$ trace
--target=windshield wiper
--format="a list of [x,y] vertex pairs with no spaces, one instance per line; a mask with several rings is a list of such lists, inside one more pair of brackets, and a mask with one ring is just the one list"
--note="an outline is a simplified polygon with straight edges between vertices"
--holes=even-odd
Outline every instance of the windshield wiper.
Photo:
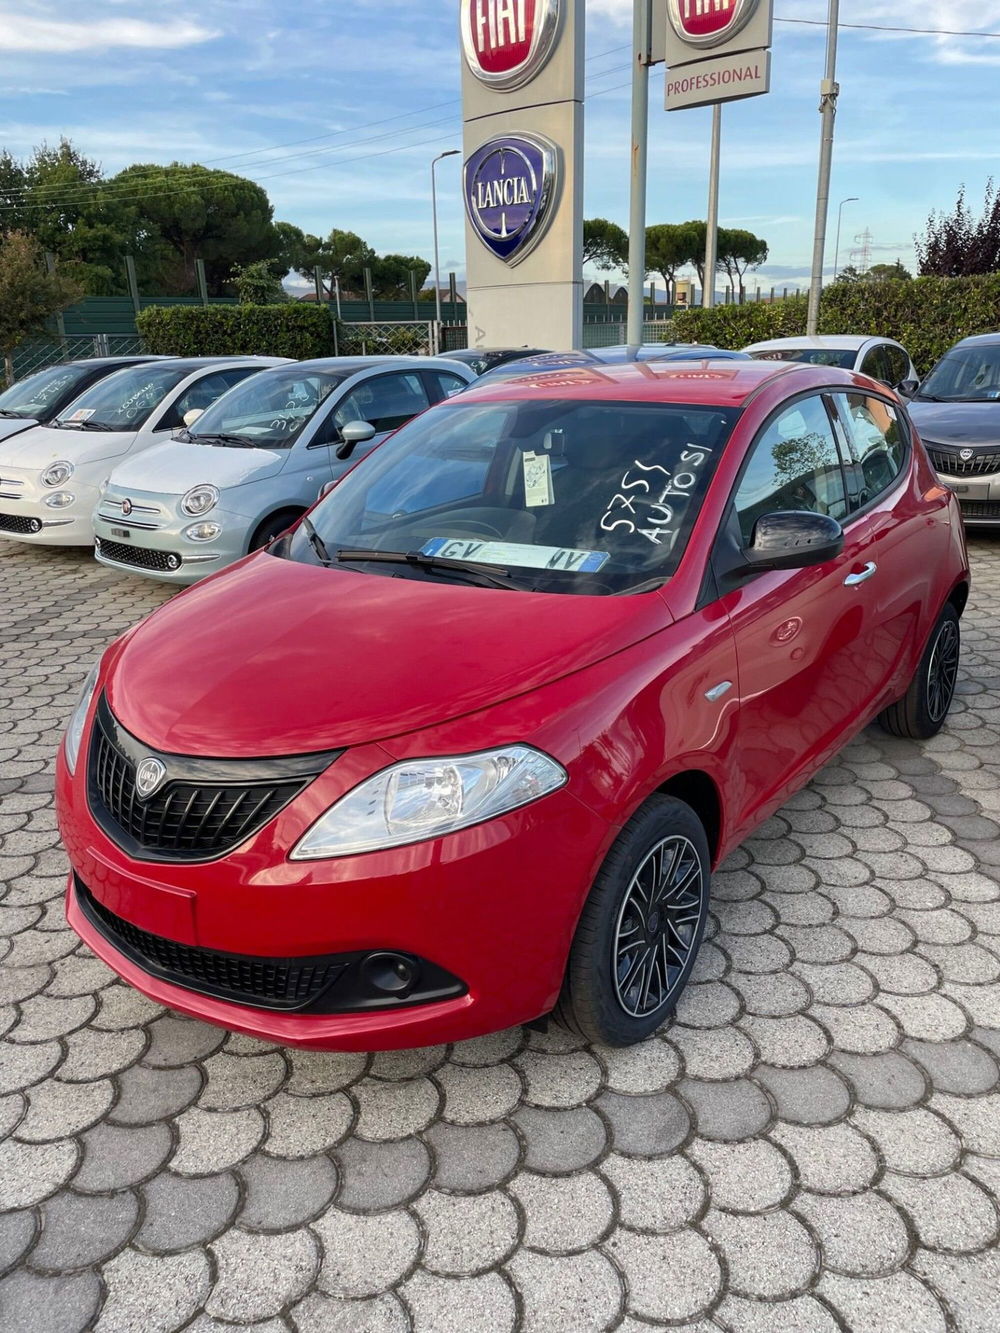
[[363,562],[368,561],[408,565],[418,568],[459,572],[471,581],[488,586],[512,590],[514,586],[510,581],[511,574],[505,567],[425,554],[419,551],[400,552],[360,548],[342,548],[337,551],[336,559],[341,562]]
[[0,409],[0,417],[11,419],[28,419],[21,413],[14,411],[4,409]]
[[229,447],[252,448],[257,447],[253,442],[242,436],[222,433],[212,433],[210,434],[198,434],[189,436],[190,442],[197,444],[210,443],[218,443]]
[[80,421],[58,420],[52,423],[55,427],[63,429],[75,429],[108,432],[115,431],[115,426],[102,422],[89,419]]
[[328,567],[333,563],[329,551],[312,522],[307,516],[303,515],[301,521],[309,541],[323,565]]

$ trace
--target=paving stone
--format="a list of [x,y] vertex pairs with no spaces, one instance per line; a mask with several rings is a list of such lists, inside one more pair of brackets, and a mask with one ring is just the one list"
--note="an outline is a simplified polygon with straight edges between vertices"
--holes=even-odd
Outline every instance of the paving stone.
[[703,1235],[689,1227],[666,1236],[648,1236],[618,1228],[609,1238],[603,1247],[625,1276],[627,1287],[627,1306],[632,1313],[647,1320],[665,1320],[674,1323],[694,1319],[711,1308],[722,1289],[722,1271],[718,1259]]
[[[340,1207],[361,1212],[375,1212],[400,1205],[416,1196],[428,1181],[432,1168],[430,1153],[424,1143],[415,1138],[382,1143],[372,1143],[351,1137],[340,1147],[335,1156],[341,1180],[337,1201]],[[304,1165],[311,1169],[311,1162],[324,1159],[312,1159]]]
[[22,1257],[34,1240],[37,1225],[34,1212],[29,1210],[14,1212],[5,1212],[0,1215],[0,1276],[12,1268]]
[[822,1196],[803,1191],[795,1200],[795,1210],[810,1226],[818,1238],[826,1268],[855,1276],[877,1276],[894,1272],[904,1264],[909,1255],[910,1243],[905,1223],[895,1207],[879,1195],[871,1192],[845,1197]]
[[719,1028],[728,1026],[739,1016],[741,1009],[739,994],[723,982],[709,982],[698,985],[689,985],[681,994],[676,1011],[676,1020],[687,1027],[706,1028]]
[[142,1030],[131,1030],[124,1032],[103,1032],[91,1027],[72,1033],[65,1041],[67,1054],[59,1069],[59,1077],[66,1081],[91,1081],[116,1074],[138,1060],[146,1047],[146,1036]]
[[[508,1179],[516,1169],[520,1154],[520,1146],[515,1132],[508,1125],[456,1126],[440,1120],[425,1132],[424,1138],[434,1155],[434,1184],[440,1188],[457,1193],[473,1193],[492,1188]],[[342,1161],[341,1168],[346,1183],[350,1176],[350,1166]]]
[[793,1189],[792,1171],[782,1153],[766,1140],[754,1139],[738,1143],[719,1143],[698,1138],[688,1146],[687,1153],[707,1177],[713,1206],[730,1211],[750,1213],[765,1212],[778,1206],[788,1198]]
[[[524,1163],[529,1169],[555,1174],[564,1174],[590,1166],[604,1151],[608,1137],[604,1122],[592,1109],[548,1110],[522,1106],[512,1118],[524,1142]],[[675,1099],[666,1094],[656,1099],[656,1106],[645,1105],[639,1109],[615,1108],[616,1120],[606,1104],[614,1094],[605,1094],[601,1101],[602,1109],[612,1122],[612,1134],[616,1141],[620,1132],[633,1145],[658,1144],[676,1139],[678,1120],[682,1113]],[[652,1152],[671,1150],[655,1147]],[[627,1151],[643,1151],[641,1146]],[[633,1099],[618,1098],[619,1103]],[[654,1099],[642,1099],[645,1104]]]
[[[787,968],[792,960],[793,955],[788,943],[774,935],[734,936],[726,939],[726,948],[733,970],[758,974],[776,974]],[[738,993],[734,991],[738,1006],[739,998]]]
[[516,1306],[511,1289],[497,1273],[489,1273],[478,1277],[464,1278],[443,1277],[419,1271],[403,1286],[401,1294],[412,1311],[415,1333],[454,1333],[457,1329],[465,1333],[512,1333],[516,1326]]
[[935,1089],[940,1092],[971,1095],[987,1092],[995,1086],[1000,1075],[996,1061],[980,1046],[970,1041],[938,1042],[906,1040],[901,1048],[909,1057],[918,1062],[929,1076]]
[[812,1296],[797,1296],[775,1303],[765,1303],[729,1294],[720,1304],[715,1312],[714,1328],[722,1327],[736,1333],[840,1333],[841,1326],[828,1308]]
[[778,1122],[770,1132],[770,1137],[785,1150],[794,1161],[801,1186],[815,1192],[830,1194],[850,1194],[859,1192],[872,1184],[879,1172],[878,1158],[867,1138],[847,1123],[824,1126],[805,1126]]
[[[370,1299],[352,1300],[337,1298],[314,1290],[293,1308],[294,1325],[297,1333],[410,1333],[410,1320],[399,1298],[391,1293]],[[281,1322],[280,1329],[284,1330],[288,1326]],[[196,1325],[189,1333],[198,1333]]]
[[86,1024],[96,1010],[96,1003],[91,995],[63,998],[44,995],[31,996],[20,1003],[20,1018],[10,1033],[10,1040],[25,1043],[42,1042],[65,1036]]
[[611,1090],[624,1093],[651,1093],[666,1090],[680,1077],[682,1065],[678,1053],[671,1041],[660,1037],[629,1047],[605,1047],[600,1050],[599,1055],[605,1071],[604,1083]]
[[521,1293],[523,1314],[517,1325],[526,1333],[600,1333],[614,1326],[623,1306],[622,1280],[613,1266],[603,1255],[595,1252],[558,1257],[535,1254],[522,1249],[509,1263],[508,1270]]
[[811,1018],[802,1014],[789,1017],[758,1017],[745,1015],[740,1021],[741,1030],[753,1041],[762,1062],[770,1065],[788,1068],[808,1067],[822,1059],[831,1045],[827,1033]]
[[49,1042],[39,1045],[26,1045],[20,1046],[4,1041],[0,1046],[0,1094],[26,1089],[40,1082],[59,1067],[63,1059],[63,1049],[58,1042]]
[[[507,1194],[497,1191],[471,1196],[454,1196],[430,1189],[414,1204],[414,1211],[421,1221],[425,1235],[422,1264],[429,1272],[452,1276],[473,1275],[495,1267],[508,1258],[519,1242],[520,1222],[516,1208]],[[558,1193],[552,1205],[558,1208]]]
[[101,1193],[126,1188],[154,1176],[172,1152],[173,1143],[169,1128],[163,1124],[126,1128],[102,1123],[82,1136],[83,1162],[73,1180],[74,1188],[90,1193]]
[[586,1103],[596,1094],[602,1083],[603,1069],[594,1057],[583,1051],[557,1054],[527,1050],[521,1053],[513,1063],[520,1069],[526,1084],[525,1101],[531,1105],[547,1107],[568,1107]]
[[850,1083],[858,1101],[867,1106],[888,1109],[902,1109],[919,1103],[926,1095],[927,1085],[921,1070],[898,1051],[871,1055],[856,1055],[834,1050],[827,1059]]
[[790,973],[763,976],[750,973],[733,972],[728,975],[727,981],[741,996],[746,1014],[756,1016],[778,1017],[792,1015],[803,1011],[808,1007],[810,1000],[809,990],[799,978]]
[[[945,980],[963,983],[990,983],[1000,978],[1000,957],[978,943],[970,942],[958,945],[920,945],[920,953],[939,969]],[[935,973],[935,985],[938,980]]]
[[283,1055],[272,1053],[255,1056],[234,1055],[227,1052],[218,1052],[204,1061],[206,1083],[199,1097],[199,1105],[206,1110],[234,1110],[257,1105],[274,1094],[286,1079],[287,1070]]
[[852,1053],[871,1054],[894,1049],[901,1039],[901,1030],[898,1021],[877,1004],[866,1003],[857,1006],[814,1005],[810,1012],[811,1019],[823,1025],[836,1048]]
[[244,1182],[245,1200],[238,1219],[240,1226],[250,1230],[278,1231],[301,1225],[315,1216],[328,1204],[337,1187],[337,1172],[328,1158],[322,1155],[291,1161],[274,1158],[259,1152],[239,1167],[239,1175]]
[[[871,1278],[847,1276],[825,1271],[816,1289],[840,1315],[849,1330],[863,1330],[867,1333],[898,1333],[905,1329],[907,1333],[947,1333],[950,1327],[940,1302],[930,1289],[916,1277],[908,1273],[897,1273],[884,1277]],[[919,1256],[914,1265],[919,1267]]]
[[64,1140],[43,1144],[21,1143],[13,1138],[0,1143],[0,1175],[4,1208],[20,1209],[37,1203],[55,1193],[72,1175],[79,1159],[79,1148],[75,1142]]
[[144,1063],[156,1067],[182,1067],[209,1056],[223,1044],[226,1034],[222,1029],[171,1014],[165,1014],[149,1024],[150,1045],[144,1056]]
[[768,1100],[756,1083],[744,1079],[718,1084],[684,1078],[678,1089],[692,1112],[696,1131],[703,1137],[727,1141],[749,1138],[763,1131],[771,1119],[772,1112]]
[[968,1015],[955,1001],[941,994],[918,996],[886,995],[880,996],[880,1002],[897,1020],[903,1032],[909,1037],[930,1042],[953,1041],[965,1035],[971,1025]]
[[206,1175],[231,1168],[250,1155],[259,1145],[265,1134],[265,1121],[259,1110],[252,1108],[229,1113],[204,1111],[197,1107],[191,1107],[175,1120],[178,1144],[170,1164],[172,1170],[187,1175]]
[[142,1187],[146,1214],[136,1241],[144,1248],[160,1253],[183,1250],[196,1244],[205,1244],[220,1234],[234,1217],[239,1201],[239,1192],[235,1179],[227,1173],[201,1178],[185,1178],[168,1171],[157,1176]]
[[123,1246],[131,1237],[139,1217],[139,1202],[132,1192],[123,1192],[104,1197],[88,1197],[65,1191],[48,1200],[41,1208],[41,1235],[32,1253],[30,1262],[34,1268],[59,1272],[82,1269],[99,1264]]
[[101,1300],[100,1282],[96,1274],[91,1272],[68,1276],[46,1277],[24,1271],[17,1271],[0,1281],[0,1304],[6,1328],[22,1333],[84,1333],[94,1327],[93,1321]]
[[[595,1104],[610,1123],[612,1144],[616,1151],[630,1155],[655,1156],[673,1151],[684,1140],[691,1120],[682,1102],[672,1093],[631,1095],[609,1092],[601,1095]],[[546,1169],[543,1164],[531,1160],[530,1137],[528,1163]],[[524,1129],[523,1112],[514,1119]]]
[[758,1057],[752,1041],[735,1027],[715,1029],[687,1028],[675,1023],[670,1030],[670,1040],[683,1059],[685,1070],[690,1077],[715,1081],[739,1077],[751,1071]]
[[489,1066],[510,1059],[521,1050],[525,1042],[525,1031],[520,1028],[512,1028],[494,1034],[455,1043],[451,1048],[450,1059],[453,1064],[476,1066]]
[[925,1106],[902,1111],[887,1111],[856,1106],[850,1120],[863,1132],[875,1141],[888,1169],[918,1175],[935,1176],[949,1169],[957,1163],[961,1150],[960,1140],[946,1120]]
[[27,1094],[27,1109],[17,1128],[18,1138],[30,1142],[54,1141],[77,1135],[103,1118],[111,1105],[115,1090],[109,1079],[82,1084],[64,1083],[57,1079],[49,1079],[32,1087]]
[[[94,1329],[96,1333],[169,1333],[183,1326],[202,1306],[212,1285],[208,1258],[200,1251],[162,1257],[145,1255],[133,1249],[126,1249],[104,1266],[102,1273],[107,1290],[106,1299]],[[155,1302],[149,1298],[155,1291]]]
[[783,1120],[808,1125],[829,1124],[845,1116],[850,1104],[850,1093],[844,1082],[834,1071],[819,1065],[808,1069],[782,1069],[761,1065],[755,1070],[755,1079],[769,1092],[775,1103],[778,1117]]
[[360,1053],[289,1050],[286,1056],[292,1068],[284,1088],[287,1092],[302,1095],[326,1094],[349,1087],[363,1077],[369,1063],[369,1057]]
[[436,1116],[439,1110],[440,1094],[433,1082],[426,1078],[414,1079],[404,1083],[379,1081],[368,1077],[353,1087],[352,1092],[359,1109],[354,1133],[363,1138],[378,1142],[405,1138],[426,1128]]
[[265,1103],[268,1125],[266,1148],[273,1155],[288,1158],[308,1157],[318,1152],[328,1150],[347,1137],[355,1120],[355,1108],[346,1093],[336,1092],[326,1095],[300,1096],[281,1092]]
[[798,1220],[787,1212],[755,1216],[739,1216],[712,1209],[706,1215],[702,1226],[719,1246],[726,1260],[729,1290],[735,1294],[761,1299],[782,1299],[804,1292],[811,1284],[818,1268],[818,1257],[811,1235]]
[[105,1030],[121,1030],[145,1024],[164,1012],[162,1007],[156,1004],[138,991],[123,983],[117,983],[106,987],[99,994],[99,1008],[92,1021],[93,1026]]
[[475,1067],[446,1064],[435,1073],[435,1079],[443,1095],[443,1106],[441,1113],[446,1120],[461,1125],[483,1124],[498,1120],[510,1114],[520,1103],[523,1091],[521,1081],[516,1070],[507,1064],[485,1067]]
[[928,950],[937,946],[919,945],[920,952],[906,952],[895,955],[884,955],[859,952],[854,961],[864,968],[875,981],[882,992],[903,995],[922,995],[932,993],[940,983],[936,968],[927,959]]
[[151,1124],[158,1120],[173,1117],[197,1098],[202,1084],[202,1076],[196,1066],[180,1068],[149,1068],[140,1064],[125,1070],[117,1076],[118,1098],[110,1118],[118,1124],[129,1125]]
[[794,972],[809,988],[816,1001],[832,1005],[854,1005],[869,999],[876,993],[876,987],[871,976],[854,962],[834,964],[811,964],[796,960],[792,966]]
[[[706,1187],[700,1175],[686,1158],[680,1155],[654,1159],[629,1158],[611,1152],[601,1165],[602,1174],[610,1181],[618,1196],[619,1219],[624,1226],[640,1230],[666,1233],[677,1230],[695,1221],[703,1211],[707,1200]],[[527,1178],[521,1175],[514,1183],[513,1192],[517,1195],[520,1184]],[[540,1200],[544,1200],[544,1188],[539,1183],[537,1190]],[[531,1218],[525,1243],[531,1244]]]
[[320,1289],[332,1295],[346,1297],[365,1297],[378,1295],[392,1287],[411,1269],[419,1254],[421,1243],[418,1226],[408,1211],[395,1211],[373,1216],[360,1216],[332,1208],[312,1226],[323,1247],[323,1260],[317,1280]]
[[881,1189],[906,1211],[916,1229],[921,1244],[930,1249],[959,1253],[981,1251],[992,1245],[997,1238],[998,1224],[996,1208],[988,1193],[978,1184],[957,1171],[931,1179],[917,1179],[887,1171],[881,1183]]
[[208,1313],[231,1322],[258,1320],[272,1316],[302,1296],[313,1283],[319,1266],[321,1255],[315,1236],[305,1229],[278,1235],[251,1234],[233,1226],[210,1246],[217,1270],[217,1278],[205,1306]]

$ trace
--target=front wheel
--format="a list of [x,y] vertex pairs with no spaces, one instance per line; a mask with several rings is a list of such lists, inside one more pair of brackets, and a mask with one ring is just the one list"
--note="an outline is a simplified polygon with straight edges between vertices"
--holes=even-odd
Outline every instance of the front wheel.
[[254,552],[263,548],[293,525],[301,514],[297,511],[284,511],[264,520],[254,532],[249,545],[249,552]]
[[940,731],[946,719],[954,697],[960,657],[960,621],[955,609],[950,603],[945,605],[932,633],[906,694],[879,715],[878,722],[890,735],[916,739],[929,739]]
[[705,829],[693,810],[682,801],[668,796],[653,796],[630,819],[609,852],[586,901],[570,951],[562,993],[553,1016],[562,1025],[590,1040],[623,1047],[647,1038],[672,1012],[693,968],[705,925],[709,901],[710,857]]

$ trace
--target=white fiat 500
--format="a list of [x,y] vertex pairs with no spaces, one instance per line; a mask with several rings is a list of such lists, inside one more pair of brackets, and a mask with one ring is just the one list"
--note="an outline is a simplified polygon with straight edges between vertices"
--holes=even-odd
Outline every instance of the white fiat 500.
[[183,426],[185,417],[205,408],[247,376],[288,362],[285,358],[245,357],[173,358],[129,366],[103,378],[80,394],[49,425],[37,426],[0,443],[0,536],[45,545],[91,546],[93,540],[92,516],[102,485],[116,464],[170,437],[171,432]]
[[475,379],[474,372],[458,362],[429,356],[312,359],[268,371],[224,396],[177,437],[115,468],[94,515],[97,560],[107,565],[176,584],[189,584],[262,547],[297,520],[326,486],[340,477],[388,433]]

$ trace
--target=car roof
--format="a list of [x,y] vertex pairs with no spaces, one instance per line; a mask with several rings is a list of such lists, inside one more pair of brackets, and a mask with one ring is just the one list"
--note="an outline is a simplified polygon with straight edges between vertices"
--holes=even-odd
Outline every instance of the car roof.
[[380,366],[422,367],[454,370],[456,362],[445,355],[438,356],[400,355],[374,355],[370,356],[317,358],[294,363],[300,368],[319,371],[337,371],[345,375]]
[[[132,355],[97,357],[86,357],[74,358],[65,364],[90,367],[91,366],[117,366],[123,368],[133,364],[138,364],[156,361],[175,360],[176,358],[170,355],[154,354],[136,354]],[[51,368],[60,363],[53,363]]]
[[971,336],[954,345],[956,347],[983,346],[995,345],[1000,344],[1000,331],[984,334]]
[[803,335],[799,337],[788,337],[757,342],[744,349],[748,352],[756,350],[766,350],[797,347],[808,347],[857,351],[870,341],[893,341],[876,335],[825,335],[813,336]]
[[[672,402],[740,408],[749,397],[768,383],[787,375],[816,380],[817,368],[806,364],[706,358],[700,361],[645,361],[611,365],[582,363],[569,366],[562,372],[547,370],[533,377],[530,373],[489,384],[474,383],[452,402],[465,402],[472,399],[501,401],[532,398],[589,399],[604,401],[631,401]],[[855,384],[858,378],[849,372],[822,367],[823,382]]]

